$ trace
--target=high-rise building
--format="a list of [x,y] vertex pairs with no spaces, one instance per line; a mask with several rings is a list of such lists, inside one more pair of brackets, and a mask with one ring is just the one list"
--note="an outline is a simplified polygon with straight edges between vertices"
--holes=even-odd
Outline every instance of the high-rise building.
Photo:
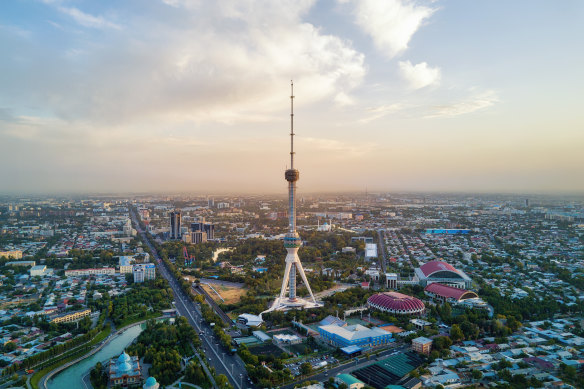
[[[284,245],[287,251],[287,255],[285,261],[286,265],[280,293],[272,305],[267,311],[322,307],[322,303],[317,302],[312,292],[298,255],[298,251],[302,244],[302,240],[296,230],[296,183],[299,178],[299,171],[294,168],[294,149],[293,144],[294,136],[293,89],[293,84],[291,84],[291,131],[290,168],[285,171],[285,178],[288,183],[289,205],[289,231],[284,238]],[[309,294],[309,299],[305,299],[301,298],[296,295],[296,277],[298,271]],[[285,295],[288,290],[288,296]]]
[[147,280],[154,280],[156,276],[155,269],[155,265],[152,263],[146,263],[144,264],[135,264],[133,268],[133,274],[134,282],[137,283],[143,282]]
[[203,219],[202,221],[191,223],[191,231],[194,232],[205,232],[206,234],[206,239],[213,240],[214,238],[214,224],[210,223],[206,223]]
[[176,240],[181,239],[181,212],[179,211],[174,211],[170,213],[170,239],[172,240]]
[[191,233],[192,238],[191,239],[191,243],[194,244],[204,243],[208,241],[207,235],[205,231],[195,231]]

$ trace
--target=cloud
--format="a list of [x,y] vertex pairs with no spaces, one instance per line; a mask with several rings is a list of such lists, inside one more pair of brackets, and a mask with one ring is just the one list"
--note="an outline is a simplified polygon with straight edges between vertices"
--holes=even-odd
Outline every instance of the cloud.
[[[63,32],[71,36],[63,40],[61,52],[51,52],[41,39],[37,43],[41,50],[30,49],[25,53],[31,64],[26,72],[14,71],[15,80],[11,88],[6,85],[5,94],[14,96],[13,105],[18,101],[39,106],[52,115],[69,120],[89,120],[95,122],[117,124],[142,120],[149,117],[164,118],[172,122],[187,121],[233,123],[237,121],[266,121],[283,106],[289,80],[294,79],[296,91],[304,98],[297,100],[299,105],[327,100],[346,105],[352,103],[351,92],[361,84],[366,73],[364,55],[352,47],[351,42],[323,32],[316,26],[304,20],[314,1],[244,1],[194,2],[177,0],[168,2],[151,3],[141,14],[122,7],[115,8],[116,20],[124,20],[123,30],[112,22],[77,9],[60,7],[56,9],[66,13],[84,26],[109,29],[107,34]],[[102,8],[92,12],[109,15],[108,9]]]
[[367,34],[372,38],[376,48],[386,56],[392,58],[406,50],[412,37],[422,24],[424,20],[429,18],[437,9],[421,5],[417,5],[415,1],[405,0],[386,0],[382,1],[376,0],[344,0],[341,2],[348,2],[354,5],[355,12],[356,24]]
[[325,153],[328,157],[335,155],[345,157],[358,157],[366,154],[376,149],[376,145],[370,142],[352,143],[343,142],[335,139],[318,138],[310,137],[298,137],[297,143],[299,144],[299,147],[306,151],[313,149],[318,152]]
[[391,104],[374,107],[367,109],[371,114],[365,118],[359,120],[359,123],[365,124],[378,119],[392,113],[394,113],[402,110],[406,107],[402,104],[398,103],[393,103],[395,104]]
[[58,10],[74,19],[77,23],[85,27],[95,28],[100,29],[120,29],[120,26],[103,18],[99,16],[94,16],[90,14],[84,12],[74,7],[58,7]]
[[0,24],[0,31],[3,31],[7,33],[7,34],[11,34],[19,37],[27,39],[31,37],[32,35],[31,31],[17,26],[11,25],[6,25]]
[[400,71],[402,75],[409,83],[412,89],[420,89],[435,84],[439,84],[441,73],[439,68],[430,68],[426,62],[424,62],[414,65],[409,61],[400,61],[399,64]]
[[497,94],[494,90],[490,90],[471,96],[465,100],[443,105],[437,105],[432,108],[430,113],[424,117],[428,118],[432,118],[453,117],[471,113],[477,111],[478,111],[489,107],[500,101]]

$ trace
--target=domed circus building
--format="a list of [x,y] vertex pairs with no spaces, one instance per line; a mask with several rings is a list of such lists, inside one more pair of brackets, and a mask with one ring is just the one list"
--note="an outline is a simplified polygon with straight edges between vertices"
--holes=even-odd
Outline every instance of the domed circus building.
[[436,260],[428,262],[415,269],[416,276],[419,280],[420,286],[425,287],[433,283],[437,283],[463,289],[471,287],[472,282],[471,278],[462,271],[455,268],[451,265],[443,261]]
[[371,296],[367,301],[368,306],[373,309],[394,314],[405,315],[419,315],[425,312],[425,306],[423,302],[417,298],[396,292],[388,292],[384,293],[379,293]]

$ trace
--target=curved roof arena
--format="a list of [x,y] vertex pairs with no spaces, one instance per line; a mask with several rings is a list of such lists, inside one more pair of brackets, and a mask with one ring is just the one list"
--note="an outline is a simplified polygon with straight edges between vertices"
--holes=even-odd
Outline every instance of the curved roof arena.
[[437,283],[433,283],[429,285],[423,290],[438,296],[449,299],[454,299],[457,301],[473,298],[478,298],[478,295],[474,292]]
[[451,265],[445,262],[436,260],[437,261],[431,261],[424,264],[420,266],[420,269],[425,276],[428,277],[435,273],[444,271],[447,272],[452,272],[459,276],[460,276],[459,271]]

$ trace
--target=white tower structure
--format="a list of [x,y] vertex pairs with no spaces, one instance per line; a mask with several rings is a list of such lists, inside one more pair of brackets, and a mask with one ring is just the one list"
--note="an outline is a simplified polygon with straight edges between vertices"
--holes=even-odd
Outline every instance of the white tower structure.
[[[296,230],[296,183],[299,178],[299,171],[294,168],[294,156],[295,154],[293,145],[294,137],[294,122],[293,103],[294,99],[293,86],[291,82],[291,130],[290,169],[285,171],[285,178],[288,182],[289,204],[289,230],[284,239],[284,245],[287,251],[287,255],[285,261],[286,265],[280,295],[276,299],[272,305],[266,312],[277,310],[287,310],[292,309],[321,307],[322,303],[317,302],[312,292],[298,255],[298,251],[302,244],[302,240]],[[296,277],[298,271],[309,293],[309,299],[299,298],[296,294]],[[285,295],[288,290],[288,296]]]

